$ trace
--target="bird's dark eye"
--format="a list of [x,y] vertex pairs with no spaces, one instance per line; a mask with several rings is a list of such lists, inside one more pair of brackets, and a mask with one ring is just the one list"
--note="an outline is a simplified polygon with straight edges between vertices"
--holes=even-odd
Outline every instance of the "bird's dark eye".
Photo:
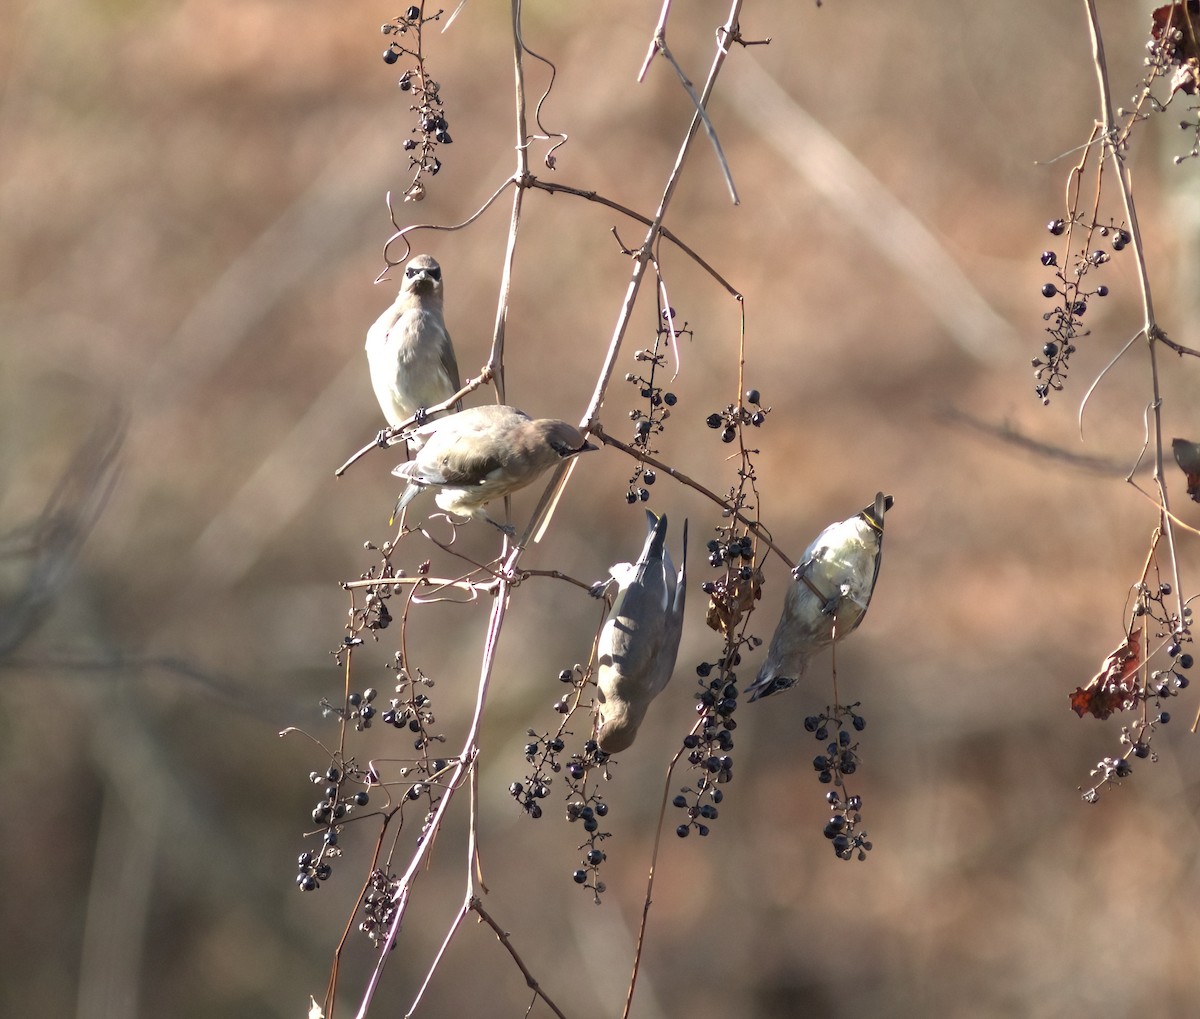
[[426,270],[431,278],[440,282],[441,276],[441,272],[440,267],[430,267]]
[[405,269],[405,277],[411,279],[418,275],[420,271],[420,269],[410,267]]

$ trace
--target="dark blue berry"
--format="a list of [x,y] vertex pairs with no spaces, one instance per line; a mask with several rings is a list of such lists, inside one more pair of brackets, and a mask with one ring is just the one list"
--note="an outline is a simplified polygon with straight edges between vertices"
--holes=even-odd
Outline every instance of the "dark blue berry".
[[394,64],[399,58],[399,53],[390,47],[383,52],[383,60],[388,64]]

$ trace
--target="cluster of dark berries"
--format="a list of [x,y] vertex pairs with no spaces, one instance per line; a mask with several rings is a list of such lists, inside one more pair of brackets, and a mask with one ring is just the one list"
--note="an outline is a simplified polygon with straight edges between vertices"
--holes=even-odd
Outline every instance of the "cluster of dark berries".
[[[1108,286],[1102,285],[1089,290],[1084,283],[1087,274],[1110,261],[1111,255],[1104,249],[1091,247],[1090,243],[1095,236],[1111,239],[1112,251],[1120,252],[1131,242],[1131,236],[1125,229],[1114,224],[1086,224],[1077,221],[1070,224],[1085,231],[1086,239],[1069,270],[1060,264],[1058,256],[1053,250],[1045,250],[1040,257],[1041,264],[1048,268],[1054,268],[1057,282],[1046,282],[1040,290],[1044,298],[1056,300],[1054,309],[1042,315],[1051,338],[1042,348],[1042,357],[1031,360],[1037,382],[1035,393],[1044,404],[1048,404],[1051,391],[1061,391],[1064,387],[1070,356],[1077,350],[1077,341],[1089,333],[1080,323],[1093,297],[1102,298],[1109,294]],[[1047,224],[1048,232],[1057,237],[1066,233],[1068,224],[1063,219],[1054,219]]]
[[711,567],[720,568],[725,565],[739,563],[738,571],[749,571],[751,567],[745,564],[754,562],[755,552],[753,539],[748,533],[728,535],[727,540],[712,539],[707,544],[708,560]]
[[1183,606],[1183,620],[1166,605],[1166,599],[1170,597],[1173,591],[1171,584],[1164,582],[1155,586],[1145,583],[1139,584],[1136,590],[1137,601],[1134,607],[1134,614],[1139,617],[1148,616],[1160,625],[1159,637],[1165,637],[1170,635],[1175,643],[1191,641],[1190,626],[1192,612],[1190,606]]
[[[721,438],[724,443],[732,443],[737,436],[738,424],[759,427],[763,424],[771,408],[761,406],[761,395],[758,390],[750,389],[744,395],[744,402],[738,405],[729,404],[721,411],[710,414],[706,419],[707,426],[715,430],[721,428]],[[747,404],[756,409],[751,410]]]
[[399,878],[394,875],[390,876],[382,870],[376,869],[371,873],[362,902],[363,918],[358,929],[368,937],[374,945],[378,946],[380,939],[386,935],[396,910],[395,891],[399,883]]
[[[524,748],[526,759],[531,767],[524,780],[510,783],[509,792],[530,817],[536,819],[542,816],[542,807],[537,801],[547,798],[554,777],[565,769],[560,757],[566,746],[565,737],[572,735],[566,728],[571,713],[588,681],[587,671],[579,664],[570,669],[564,669],[558,675],[560,682],[571,685],[571,691],[556,701],[553,707],[556,713],[564,716],[555,735],[545,734],[540,735],[533,729],[527,730],[527,742]],[[587,769],[584,757],[577,754],[572,756],[567,767],[572,780],[583,776]],[[589,741],[588,746],[595,748],[594,742]]]
[[365,790],[343,793],[343,787],[348,777],[338,765],[331,765],[324,773],[312,772],[309,777],[314,784],[323,786],[322,794],[311,814],[313,822],[322,827],[322,848],[317,854],[307,850],[299,856],[298,886],[305,891],[315,890],[321,881],[327,880],[331,875],[330,859],[340,853],[338,846],[340,826],[354,808],[367,806],[370,797]]
[[[423,17],[420,7],[410,6],[404,15],[382,26],[382,33],[393,37],[383,54],[384,61],[390,65],[397,63],[402,56],[412,58],[416,65],[404,71],[398,82],[400,91],[411,94],[413,102],[410,108],[417,116],[417,125],[412,131],[418,137],[406,139],[403,148],[410,153],[410,166],[415,170],[414,179],[405,193],[405,200],[418,201],[424,198],[423,175],[435,176],[441,170],[441,162],[434,153],[438,144],[452,144],[438,84],[427,76],[420,50],[420,34],[426,22],[438,20],[443,12],[439,9],[433,16]],[[411,31],[419,36],[415,48],[405,45],[400,39]]]
[[723,792],[716,787],[732,781],[733,760],[730,754],[734,747],[733,731],[738,726],[734,717],[738,704],[737,675],[731,670],[741,662],[740,652],[734,649],[725,663],[702,662],[697,666],[698,684],[696,711],[700,717],[696,726],[683,740],[689,766],[700,773],[693,786],[684,787],[672,802],[677,808],[686,809],[689,819],[676,827],[678,837],[687,837],[694,827],[702,837],[709,834],[707,822],[717,819],[716,805],[723,799]]
[[374,688],[368,688],[361,692],[351,692],[347,697],[345,705],[335,705],[323,698],[320,703],[325,716],[333,715],[345,721],[353,723],[358,732],[370,727],[377,712],[372,703],[378,694]]
[[566,817],[569,822],[581,824],[587,838],[578,848],[584,853],[580,867],[573,872],[572,880],[592,891],[595,902],[599,904],[606,885],[599,878],[599,867],[607,857],[599,845],[611,836],[610,832],[600,830],[600,820],[608,814],[608,806],[597,789],[587,790],[587,775],[592,768],[605,766],[607,758],[593,739],[584,743],[583,753],[573,755],[567,770],[571,798],[567,804]]
[[435,723],[435,718],[430,706],[430,700],[426,694],[409,690],[407,699],[392,698],[389,703],[389,708],[381,714],[381,721],[398,729],[406,729],[419,736],[415,743],[415,749],[421,750],[433,739],[438,739],[442,737],[430,735],[427,728]]
[[332,870],[330,865],[322,860],[320,854],[315,855],[310,851],[301,852],[298,860],[299,872],[297,876],[297,886],[304,891],[313,891],[318,889],[321,881],[327,880],[331,876]]
[[706,837],[710,831],[707,821],[715,820],[718,816],[717,804],[721,803],[724,797],[724,792],[702,776],[697,788],[685,787],[674,798],[672,802],[674,807],[686,810],[688,821],[677,826],[676,833],[681,838],[689,835],[693,827],[701,837]]
[[606,889],[605,883],[599,879],[599,868],[607,856],[598,844],[610,837],[612,833],[599,831],[599,820],[608,814],[608,805],[600,797],[599,792],[567,801],[566,818],[570,823],[580,823],[588,837],[578,848],[584,852],[581,864],[572,874],[572,881],[592,891],[595,902],[599,904],[601,895]]
[[364,626],[368,629],[374,631],[387,629],[392,621],[392,617],[388,608],[386,598],[387,596],[375,591],[368,591],[364,599]]
[[831,843],[839,859],[850,860],[856,853],[859,860],[865,860],[867,852],[871,850],[872,844],[866,837],[866,832],[859,829],[861,822],[861,798],[855,795],[849,796],[843,800],[837,791],[831,790],[826,795],[826,800],[831,809],[831,816],[823,831],[824,835]]
[[1082,798],[1089,803],[1097,802],[1101,786],[1129,777],[1133,770],[1132,758],[1157,762],[1157,755],[1150,744],[1159,727],[1170,723],[1172,715],[1162,704],[1189,687],[1190,681],[1187,675],[1195,663],[1194,656],[1183,647],[1192,642],[1190,627],[1192,613],[1190,607],[1184,606],[1182,620],[1166,606],[1166,599],[1173,593],[1170,583],[1161,583],[1156,587],[1142,583],[1139,587],[1133,614],[1159,623],[1161,627],[1157,635],[1168,640],[1164,650],[1169,662],[1169,667],[1151,671],[1139,698],[1153,703],[1153,710],[1133,723],[1122,728],[1120,742],[1125,748],[1119,757],[1104,757],[1091,771],[1091,776],[1098,779],[1092,787],[1082,792]]
[[563,766],[559,760],[559,754],[565,750],[564,732],[552,737],[545,735],[539,736],[534,729],[527,731],[528,741],[524,748],[526,759],[533,767],[523,782],[517,781],[510,784],[509,792],[530,817],[536,819],[542,816],[542,808],[538,801],[546,798],[549,794],[552,781],[551,773],[556,774],[562,771]]
[[427,750],[431,744],[445,742],[445,735],[430,731],[436,721],[428,691],[435,685],[434,680],[426,676],[418,669],[414,676],[404,665],[402,652],[395,652],[393,664],[387,667],[395,674],[395,697],[389,698],[389,706],[380,716],[381,721],[398,729],[406,729],[415,735],[414,749],[418,751]]
[[[652,444],[652,438],[665,430],[665,423],[677,401],[677,394],[663,389],[658,380],[658,375],[666,370],[667,358],[661,351],[663,332],[661,327],[652,348],[636,350],[634,357],[639,364],[639,372],[626,373],[625,381],[637,388],[639,396],[646,401],[645,407],[636,407],[629,412],[630,419],[634,424],[633,447],[647,454],[658,452]],[[626,499],[629,504],[648,501],[650,496],[648,489],[656,480],[655,471],[638,464],[628,481]]]
[[865,718],[856,711],[861,706],[857,703],[847,706],[838,706],[821,714],[805,717],[804,729],[825,745],[824,752],[814,757],[812,764],[821,784],[832,784],[843,792],[829,791],[826,798],[834,813],[823,833],[832,841],[837,857],[848,860],[857,852],[859,859],[863,859],[872,846],[865,838],[866,832],[861,830],[861,797],[845,795],[845,778],[855,773],[859,765],[859,746],[853,733],[860,733],[866,726]]

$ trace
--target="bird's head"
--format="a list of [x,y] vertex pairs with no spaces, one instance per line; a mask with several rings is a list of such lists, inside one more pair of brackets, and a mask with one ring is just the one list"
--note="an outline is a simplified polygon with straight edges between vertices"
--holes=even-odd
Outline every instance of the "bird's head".
[[409,261],[404,270],[404,280],[402,286],[404,292],[423,297],[440,296],[442,292],[442,271],[438,261],[426,254],[421,254]]
[[599,748],[606,754],[615,754],[627,749],[634,743],[638,730],[645,715],[645,705],[640,706],[618,698],[609,698],[602,701],[599,710],[599,724],[596,737]]
[[565,421],[549,419],[545,419],[536,423],[544,441],[560,458],[565,459],[586,451],[593,451],[598,448],[586,440],[583,434],[576,428]]

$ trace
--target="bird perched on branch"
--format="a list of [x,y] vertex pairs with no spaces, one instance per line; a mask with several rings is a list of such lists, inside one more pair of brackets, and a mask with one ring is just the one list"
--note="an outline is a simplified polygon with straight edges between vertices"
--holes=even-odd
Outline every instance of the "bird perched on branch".
[[648,529],[641,555],[636,563],[618,563],[611,569],[611,578],[618,586],[618,592],[600,635],[598,647],[598,746],[606,753],[617,753],[632,745],[651,701],[661,692],[671,678],[676,661],[682,629],[685,598],[687,526],[684,522],[682,564],[677,576],[666,544],[667,518],[646,511]]
[[532,418],[514,407],[487,404],[434,420],[409,433],[421,446],[413,459],[393,469],[393,473],[409,482],[396,503],[396,515],[424,489],[434,490],[437,506],[459,517],[481,516],[508,534],[513,529],[497,523],[483,512],[487,504],[532,483],[541,473],[583,452],[596,449],[577,428],[562,420]]
[[791,687],[804,673],[812,656],[834,641],[843,639],[861,623],[869,605],[880,567],[885,512],[893,505],[892,497],[879,492],[873,504],[851,518],[830,525],[808,546],[800,563],[792,571],[794,580],[786,595],[782,615],[757,678],[747,690],[750,702]]
[[[406,266],[400,291],[393,305],[380,316],[368,331],[365,345],[373,389],[388,424],[393,428],[416,416],[420,424],[426,408],[442,402],[461,389],[460,377],[453,347],[444,322],[442,273],[438,261],[423,253],[413,258]],[[454,408],[461,411],[461,400]]]

